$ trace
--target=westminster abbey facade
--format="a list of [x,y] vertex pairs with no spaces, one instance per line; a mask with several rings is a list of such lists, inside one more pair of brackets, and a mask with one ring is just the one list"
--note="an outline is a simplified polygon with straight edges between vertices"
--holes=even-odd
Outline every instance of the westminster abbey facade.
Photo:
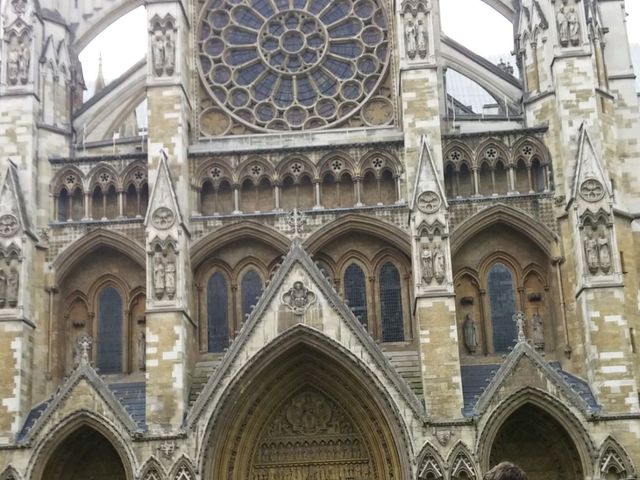
[[[493,465],[506,459],[520,464],[533,480],[635,479],[640,462],[640,115],[626,31],[624,0],[484,0],[513,23],[516,70],[478,56],[440,31],[440,0],[6,0],[2,2],[0,68],[0,480],[478,480]],[[85,83],[78,53],[101,31],[128,12],[144,4],[149,42],[146,57],[84,102]],[[450,70],[468,77],[496,100],[487,113],[479,114],[446,89]],[[145,101],[148,129],[139,132],[132,114]]]

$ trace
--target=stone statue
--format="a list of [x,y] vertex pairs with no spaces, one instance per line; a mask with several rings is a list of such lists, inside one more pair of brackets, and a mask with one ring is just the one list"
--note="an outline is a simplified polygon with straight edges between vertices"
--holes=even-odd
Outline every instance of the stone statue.
[[165,44],[164,35],[162,31],[158,30],[154,34],[152,41],[152,55],[153,67],[154,71],[157,76],[162,76],[163,74],[165,62]]
[[0,308],[3,308],[5,306],[7,298],[6,297],[7,284],[6,281],[6,275],[4,271],[0,269]]
[[526,342],[526,315],[522,312],[518,312],[513,315],[513,320],[516,324],[517,334],[517,343]]
[[307,289],[301,281],[295,281],[291,289],[283,294],[282,299],[283,303],[293,310],[296,315],[303,315],[307,308],[316,301],[316,294]]
[[175,44],[171,30],[165,33],[165,39],[164,54],[165,56],[164,61],[165,73],[168,75],[172,75],[174,71],[175,63]]
[[156,30],[153,34],[152,43],[152,60],[153,70],[156,76],[173,75],[175,64],[175,42],[172,31],[168,29],[165,32],[160,26],[156,26]]
[[557,15],[557,19],[559,36],[560,44],[563,46],[567,46],[569,42],[569,21],[565,11],[565,7],[561,7]]
[[405,26],[405,37],[407,53],[409,57],[413,59],[415,57],[417,45],[416,44],[416,26],[412,20],[408,20]]
[[154,291],[157,299],[161,300],[165,292],[165,268],[164,264],[160,258],[156,256],[154,261],[153,274],[153,281]]
[[544,323],[542,318],[537,311],[531,319],[533,331],[533,339],[534,347],[539,350],[543,350],[545,345],[544,332]]
[[477,329],[472,314],[468,313],[465,317],[465,320],[463,326],[463,334],[464,344],[467,350],[470,354],[474,354],[476,352],[478,344],[477,339]]
[[599,259],[597,241],[594,239],[592,234],[586,233],[585,238],[584,245],[585,249],[587,264],[589,269],[592,274],[595,274],[598,270],[600,262]]
[[169,298],[169,299],[173,299],[176,291],[176,265],[174,261],[168,261],[165,267],[165,290]]
[[417,31],[417,49],[419,54],[423,59],[426,55],[428,50],[428,39],[426,27],[422,19],[418,20]]
[[578,16],[575,7],[571,7],[566,17],[568,24],[568,33],[570,41],[573,46],[578,46],[580,43],[580,25]]
[[137,345],[137,354],[138,366],[139,370],[144,371],[146,370],[146,336],[144,330],[141,330],[138,338]]
[[424,245],[422,249],[421,255],[422,275],[422,279],[425,284],[430,284],[433,278],[433,255],[431,251],[427,245]]
[[31,52],[30,49],[30,39],[26,36],[21,43],[20,48],[20,52],[18,60],[18,71],[20,82],[24,85],[28,83],[29,79],[29,69]]
[[18,84],[19,72],[19,66],[22,48],[18,40],[17,36],[13,35],[9,42],[7,56],[7,79],[9,84],[14,85]]
[[445,260],[444,253],[440,244],[435,248],[434,255],[434,275],[438,283],[442,283],[446,277],[445,266]]
[[7,302],[10,307],[15,307],[18,301],[19,285],[19,271],[15,268],[11,268],[7,277],[6,282],[6,298]]
[[611,267],[611,252],[609,242],[609,240],[606,235],[605,232],[601,232],[600,236],[597,240],[599,261],[600,267],[604,273],[608,273]]

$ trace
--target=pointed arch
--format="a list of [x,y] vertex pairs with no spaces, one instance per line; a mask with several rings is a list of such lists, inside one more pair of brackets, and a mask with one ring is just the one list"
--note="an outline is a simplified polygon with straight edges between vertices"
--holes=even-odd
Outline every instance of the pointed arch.
[[[121,179],[114,167],[105,162],[101,162],[91,169],[91,170],[87,175],[89,190],[91,191],[98,185],[102,183],[101,188],[105,190],[112,185],[118,190],[122,189]],[[99,178],[103,173],[112,176],[108,181],[104,181]]]
[[514,413],[522,407],[530,405],[541,410],[550,416],[563,428],[576,448],[578,453],[585,478],[591,478],[593,469],[592,459],[597,457],[597,451],[583,421],[576,414],[574,408],[571,408],[555,396],[537,388],[528,386],[520,389],[500,401],[486,416],[486,420],[480,427],[476,442],[476,450],[480,467],[484,472],[489,469],[491,451],[499,430],[510,417]]
[[313,254],[318,251],[326,244],[349,232],[350,233],[357,232],[380,237],[397,248],[406,255],[410,257],[411,247],[409,235],[394,225],[379,219],[357,214],[347,214],[327,224],[311,233],[305,241],[305,249]]
[[[343,405],[357,407],[353,413],[363,422],[375,419],[378,424],[376,432],[378,443],[390,447],[388,452],[393,458],[395,478],[410,478],[413,448],[407,427],[394,398],[376,375],[350,351],[321,332],[304,324],[299,324],[290,328],[264,347],[225,384],[213,376],[209,383],[213,390],[199,401],[209,402],[214,396],[219,399],[207,415],[204,436],[198,456],[198,465],[205,478],[220,478],[219,472],[228,472],[231,450],[242,451],[230,440],[236,438],[241,430],[255,432],[259,428],[246,425],[245,416],[241,409],[254,412],[260,397],[268,399],[270,407],[259,408],[261,412],[269,412],[280,400],[281,393],[287,395],[307,384],[313,378],[313,387],[325,389],[336,398],[343,399]],[[192,411],[192,418],[187,421],[192,424],[198,421],[206,405],[198,405],[199,400]]]
[[625,449],[610,435],[605,440],[601,445],[598,463],[599,473],[603,478],[608,478],[606,474],[613,473],[617,475],[619,479],[632,479],[637,477],[636,470],[630,457]]
[[436,448],[428,441],[424,446],[418,458],[417,465],[418,465],[417,472],[417,476],[418,480],[444,480],[446,471],[444,461]]
[[452,449],[449,455],[447,462],[451,480],[456,480],[466,478],[459,476],[466,473],[466,477],[470,480],[475,480],[479,479],[478,473],[477,473],[471,452],[467,446],[462,441],[458,441],[456,445]]
[[163,480],[167,477],[165,471],[159,461],[153,456],[150,456],[147,460],[143,465],[140,470],[138,477],[141,480]]
[[144,248],[139,244],[133,241],[128,237],[110,230],[100,228],[92,231],[78,239],[63,250],[53,262],[53,267],[56,273],[57,282],[60,283],[65,277],[76,265],[80,261],[94,251],[102,247],[108,247],[128,257],[142,268],[146,268],[146,257]]
[[459,224],[451,234],[451,245],[452,257],[456,254],[460,248],[486,228],[496,224],[505,224],[532,240],[549,258],[555,256],[558,247],[556,234],[545,225],[525,212],[503,204],[497,204],[482,211]]
[[272,228],[260,223],[252,221],[243,221],[243,222],[221,228],[209,233],[196,242],[191,249],[191,263],[195,271],[211,254],[211,253],[230,243],[246,239],[253,239],[266,244],[270,246],[279,252],[285,254],[289,248],[289,242],[288,238],[278,231]]
[[76,412],[66,417],[45,434],[41,433],[37,435],[25,478],[32,480],[49,480],[43,476],[48,463],[59,447],[63,446],[66,441],[82,429],[88,429],[94,431],[108,442],[118,455],[123,467],[126,480],[135,480],[136,458],[131,448],[131,437],[122,433],[122,429],[102,415],[85,409]]
[[8,465],[5,469],[0,476],[0,480],[21,480],[22,478],[14,467],[10,465]]
[[178,460],[172,469],[169,476],[169,480],[196,480],[195,470],[189,459],[183,454]]

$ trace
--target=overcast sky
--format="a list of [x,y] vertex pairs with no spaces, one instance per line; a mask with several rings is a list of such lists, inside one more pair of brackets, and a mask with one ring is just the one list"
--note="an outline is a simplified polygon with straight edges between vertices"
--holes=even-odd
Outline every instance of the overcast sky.
[[[508,21],[480,0],[441,0],[443,32],[480,54],[487,57],[503,56],[512,50],[512,26]],[[103,60],[103,72],[107,81],[114,79],[144,56],[146,52],[146,14],[144,8],[140,7],[121,19],[97,37],[80,55],[86,82],[93,83],[97,74],[97,60],[101,53]],[[627,0],[628,22],[628,30],[631,43],[640,43],[640,0]]]

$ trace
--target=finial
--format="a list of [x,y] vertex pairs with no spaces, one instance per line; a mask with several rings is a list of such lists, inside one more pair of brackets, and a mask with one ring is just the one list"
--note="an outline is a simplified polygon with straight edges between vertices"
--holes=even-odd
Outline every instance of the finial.
[[77,338],[77,365],[90,365],[90,352],[93,342],[92,336],[87,335],[83,335]]

